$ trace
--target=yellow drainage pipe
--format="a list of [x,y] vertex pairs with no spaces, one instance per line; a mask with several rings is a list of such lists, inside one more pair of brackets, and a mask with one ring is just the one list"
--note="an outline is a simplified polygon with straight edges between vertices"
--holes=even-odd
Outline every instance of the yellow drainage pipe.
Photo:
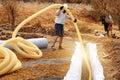
[[[41,10],[29,17],[19,24],[13,33],[12,38],[15,38],[17,34],[20,29],[20,28],[33,19],[39,15],[45,12],[46,11],[50,10],[48,9],[59,7],[64,5],[61,4],[53,4],[55,5],[50,5],[50,6],[45,8]],[[73,23],[75,27],[78,37],[79,41],[81,44],[82,49],[83,53],[83,56],[87,66],[89,73],[89,80],[93,79],[92,78],[92,74],[90,65],[88,60],[87,55],[85,51],[85,49],[83,45],[83,41],[82,40],[81,35],[78,28],[77,23]],[[64,8],[66,11],[70,16],[73,22],[74,18],[75,19],[70,11],[70,10],[65,7]]]
[[20,54],[24,57],[28,58],[32,58],[37,59],[41,57],[42,55],[42,53],[40,49],[33,44],[22,38],[18,37],[16,38],[12,38],[8,40],[0,45],[0,75],[1,75],[15,71],[21,68],[22,68],[22,64],[21,63],[17,58],[15,54],[16,53],[14,53],[10,50],[8,50],[10,49],[3,47],[9,43],[10,44],[11,44],[12,47]]
[[[0,66],[0,75],[4,74],[9,71],[11,70],[9,69],[13,70],[10,68],[14,68],[16,63],[19,63],[19,61],[18,60],[15,61],[18,61],[18,62],[12,61],[14,60],[12,59],[16,59],[15,55],[11,55],[14,54],[13,52],[8,49],[3,47],[4,46],[9,42],[12,42],[10,43],[15,50],[19,53],[25,57],[30,58],[39,58],[43,55],[42,54],[41,50],[40,50],[33,44],[27,41],[22,38],[15,38],[17,34],[20,29],[21,28],[27,23],[39,15],[48,10],[55,7],[55,8],[57,7],[64,6],[61,4],[56,4],[52,5],[48,7],[45,7],[47,8],[41,10],[29,17],[19,24],[15,30],[14,31],[12,37],[13,38],[9,40],[2,44],[0,48],[1,50],[0,54],[1,52],[2,56],[3,54],[5,58],[2,62],[2,64],[0,64],[1,68]],[[90,65],[87,59],[87,53],[86,55],[85,50],[84,48],[82,39],[78,28],[77,23],[73,23],[75,27],[79,40],[79,41],[81,44],[82,49],[83,53],[84,57],[83,55],[85,62],[86,62],[89,73],[89,80],[91,80],[92,79],[91,74],[91,70]],[[66,11],[70,16],[73,21],[74,19],[74,18],[70,11],[70,9],[69,11],[66,7],[65,9]],[[23,50],[19,49],[20,46]],[[9,63],[9,66],[6,65]],[[3,68],[6,67],[8,68]]]
[[[83,58],[85,61],[88,69],[89,75],[89,80],[92,80],[92,72],[90,64],[88,60],[86,52],[84,47],[83,42],[81,35],[81,34],[77,25],[77,23],[75,23],[73,22],[73,23],[75,27],[79,41],[81,45],[82,53],[83,51]],[[74,21],[75,18],[74,17],[70,11],[69,9],[65,8],[66,11],[70,16],[72,20],[73,21]]]
[[30,42],[20,37],[16,37],[18,38],[12,38],[8,40],[2,44],[0,45],[3,46],[4,46],[8,44],[8,43],[20,54],[24,57],[26,58],[30,58],[37,59],[41,57],[42,55],[42,53],[40,49]]
[[0,75],[4,75],[3,74],[15,71],[21,68],[22,67],[21,63],[17,58],[15,54],[10,50],[7,48],[0,46],[0,53],[3,58],[1,59],[0,66]]

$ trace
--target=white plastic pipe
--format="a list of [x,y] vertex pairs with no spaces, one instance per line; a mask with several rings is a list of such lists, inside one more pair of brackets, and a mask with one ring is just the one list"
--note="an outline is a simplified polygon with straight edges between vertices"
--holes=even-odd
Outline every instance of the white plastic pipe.
[[82,54],[81,47],[79,42],[76,42],[76,45],[74,53],[72,57],[70,67],[65,77],[64,76],[64,80],[81,80],[82,66]]
[[35,38],[31,39],[26,39],[36,45],[37,47],[42,48],[47,48],[48,44],[48,42],[47,38]]
[[87,46],[87,50],[89,54],[91,66],[92,68],[92,72],[93,80],[104,80],[104,77],[103,68],[100,62],[98,57],[97,52],[96,44],[92,43],[88,43]]
[[[13,48],[9,45],[11,44],[8,44],[4,47],[11,49]],[[6,41],[7,40],[0,40],[0,45]]]
[[[34,38],[30,39],[26,39],[36,45],[37,47],[42,48],[47,48],[48,44],[48,42],[46,38]],[[6,47],[10,49],[14,49],[9,45],[11,44],[7,44]],[[1,44],[7,40],[0,40],[0,44]]]

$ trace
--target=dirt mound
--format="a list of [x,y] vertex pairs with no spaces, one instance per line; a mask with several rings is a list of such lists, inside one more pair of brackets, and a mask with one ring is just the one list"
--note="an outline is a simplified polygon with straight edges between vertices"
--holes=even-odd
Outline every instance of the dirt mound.
[[[18,34],[21,38],[22,37],[26,39],[31,38],[39,38],[44,37],[44,34],[49,35],[54,35],[54,29],[52,28],[47,28],[39,26],[32,26],[34,27],[24,26],[26,27],[22,27],[19,31]],[[2,40],[6,40],[11,38],[12,36],[12,34],[14,30],[16,27],[17,26],[13,26],[9,24],[1,24],[0,27],[0,39]]]
[[[112,49],[110,49],[111,52],[110,52],[110,55],[107,57],[112,60],[113,63],[112,64],[116,66],[116,69],[117,70],[116,73],[113,76],[115,79],[119,80],[120,79],[120,67],[119,66],[120,65],[120,59],[119,59],[120,55],[119,55],[119,52],[120,52],[120,44],[118,42],[115,43],[115,42],[113,42],[113,45],[111,45],[111,47],[114,47]],[[115,70],[114,68],[113,70]],[[109,46],[110,46],[110,45]]]

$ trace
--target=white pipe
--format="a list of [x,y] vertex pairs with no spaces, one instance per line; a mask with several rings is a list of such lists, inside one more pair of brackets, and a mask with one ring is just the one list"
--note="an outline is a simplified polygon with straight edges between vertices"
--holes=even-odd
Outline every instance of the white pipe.
[[[42,48],[47,48],[48,44],[48,42],[46,38],[34,38],[30,39],[26,39],[36,45],[37,47]],[[7,44],[6,47],[10,49],[14,49],[9,45],[11,44]],[[0,44],[1,44],[7,40],[0,40]]]
[[[11,44],[8,44],[4,47],[11,49],[13,48],[9,45]],[[7,40],[0,40],[0,45],[6,41]]]
[[96,44],[91,43],[87,43],[87,50],[89,54],[91,66],[92,68],[92,72],[93,80],[104,80],[104,77],[103,68],[100,62],[98,57],[97,52]]
[[47,38],[34,38],[30,39],[26,39],[36,45],[37,47],[42,48],[47,48],[48,44],[48,42]]
[[81,80],[82,66],[82,54],[81,47],[79,42],[76,42],[76,45],[74,53],[72,57],[70,67],[65,77],[64,76],[64,80]]

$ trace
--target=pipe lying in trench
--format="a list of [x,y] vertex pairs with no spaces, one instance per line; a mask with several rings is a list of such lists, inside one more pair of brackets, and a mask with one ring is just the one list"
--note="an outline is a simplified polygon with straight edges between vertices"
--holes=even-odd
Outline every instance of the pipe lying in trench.
[[[21,27],[22,27],[27,23],[39,15],[52,8],[56,8],[64,5],[60,4],[55,4],[53,5],[52,5],[48,7],[46,7],[46,8],[39,11],[26,19],[18,25],[16,29],[15,29],[13,33],[12,38],[10,41],[12,41],[14,41],[10,43],[15,50],[22,55],[28,58],[28,57],[31,58],[38,58],[42,56],[42,54],[41,50],[40,50],[33,44],[27,41],[22,38],[17,38],[16,40],[16,36]],[[73,23],[75,27],[78,37],[79,41],[81,45],[81,49],[83,53],[83,57],[86,63],[89,73],[89,80],[91,80],[92,79],[91,74],[91,68],[89,63],[87,59],[86,53],[84,48],[82,39],[78,28],[77,23]],[[74,18],[72,14],[69,9],[68,10],[65,6],[64,8],[66,11],[70,16],[73,22]],[[7,42],[6,41],[3,45],[2,43],[2,46],[6,45],[9,41]],[[25,53],[23,50],[19,49],[19,46],[26,51]],[[31,56],[29,56],[30,53]]]
[[92,43],[87,43],[87,49],[90,59],[91,66],[92,68],[92,72],[93,80],[104,80],[104,77],[103,68],[99,60],[97,53],[97,49],[96,44]]
[[[82,74],[81,76],[82,70],[82,53],[80,43],[77,42],[76,44],[75,51],[72,57],[70,67],[65,77],[64,76],[64,80],[83,80],[81,78]],[[93,80],[104,80],[103,68],[100,62],[98,57],[97,52],[96,44],[91,43],[87,43],[87,50],[89,57],[91,65],[92,71],[92,76]]]

